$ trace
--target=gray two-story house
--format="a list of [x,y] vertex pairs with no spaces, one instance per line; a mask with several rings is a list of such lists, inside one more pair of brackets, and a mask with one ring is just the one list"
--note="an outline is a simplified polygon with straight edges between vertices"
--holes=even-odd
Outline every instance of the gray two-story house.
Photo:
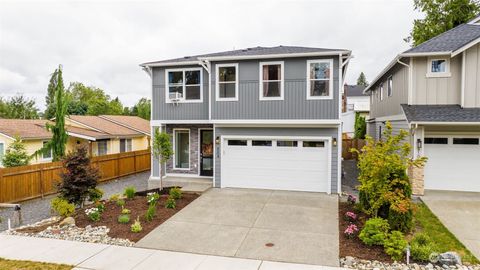
[[159,164],[158,160],[153,160],[149,186],[154,186],[161,178],[180,177],[187,179],[205,179],[217,188],[230,187],[289,190],[335,193],[340,192],[341,132],[341,89],[351,53],[347,50],[283,46],[271,47],[256,47],[145,63],[141,65],[152,78],[152,130],[157,128],[171,135],[174,155],[166,164]]
[[410,133],[408,139],[413,147],[413,157],[427,156],[428,161],[424,168],[411,171],[414,181],[415,193],[422,194],[424,189],[466,191],[480,192],[480,41],[480,17],[461,25],[400,54],[377,76],[366,90],[370,95],[371,109],[367,127],[367,134],[380,140],[386,121],[390,121],[396,133],[402,128]]

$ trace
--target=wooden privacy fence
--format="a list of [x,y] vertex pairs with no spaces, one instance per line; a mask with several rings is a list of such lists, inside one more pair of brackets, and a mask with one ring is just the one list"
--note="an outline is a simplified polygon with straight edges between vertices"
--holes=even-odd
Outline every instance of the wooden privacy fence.
[[[60,173],[63,167],[61,162],[52,162],[46,163],[8,168],[0,168],[0,203],[5,202],[17,202],[45,196],[56,192],[56,186],[60,179]],[[107,181],[116,178],[150,170],[151,163],[150,150],[143,150],[93,157],[92,156],[91,163],[99,169],[101,177],[99,182]]]
[[350,151],[352,148],[360,150],[365,144],[365,140],[359,139],[343,139],[342,142],[342,156],[344,160],[357,159],[357,154]]

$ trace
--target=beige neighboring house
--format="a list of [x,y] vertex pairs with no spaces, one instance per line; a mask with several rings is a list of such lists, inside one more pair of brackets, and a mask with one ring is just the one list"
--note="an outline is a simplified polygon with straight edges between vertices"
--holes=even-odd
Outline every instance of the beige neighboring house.
[[[148,149],[150,142],[150,132],[149,121],[143,119],[135,116],[113,116],[109,115],[93,116],[81,116],[73,115],[65,118],[66,129],[69,136],[67,143],[67,152],[74,150],[79,144],[88,144],[90,155],[95,156]],[[28,154],[32,155],[38,150],[42,148],[43,144],[50,140],[52,135],[45,127],[48,120],[0,119],[0,157],[3,156],[9,145],[13,142],[15,137],[19,135],[26,147]],[[38,156],[31,160],[31,164],[46,162],[50,162],[52,158],[51,153]]]

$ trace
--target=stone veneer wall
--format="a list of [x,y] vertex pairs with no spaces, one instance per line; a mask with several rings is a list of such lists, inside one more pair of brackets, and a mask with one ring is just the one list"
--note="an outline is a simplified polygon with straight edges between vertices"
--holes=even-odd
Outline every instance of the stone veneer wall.
[[166,173],[185,174],[191,174],[198,175],[200,167],[199,164],[199,132],[198,128],[212,128],[212,125],[182,125],[170,124],[166,126],[166,132],[171,135],[172,141],[172,147],[173,145],[173,129],[190,129],[190,170],[175,170],[173,164],[174,166],[174,157],[168,161],[167,160],[166,167]]
[[412,193],[415,195],[424,195],[424,167],[419,167],[411,166],[408,171],[408,174],[410,181],[412,185]]

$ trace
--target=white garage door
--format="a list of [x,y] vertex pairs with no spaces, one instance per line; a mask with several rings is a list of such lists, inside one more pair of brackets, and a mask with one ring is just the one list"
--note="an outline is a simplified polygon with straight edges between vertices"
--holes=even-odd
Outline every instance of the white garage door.
[[424,152],[428,159],[425,169],[424,175],[425,181],[425,189],[464,191],[471,191],[480,192],[480,143],[479,145],[480,136],[469,136],[465,135],[461,136],[431,136],[425,135],[424,142],[425,147]]
[[330,142],[325,139],[289,139],[269,138],[265,139],[235,138],[225,138],[222,143],[221,174],[221,187],[230,187],[270,189],[324,192],[330,192]]

